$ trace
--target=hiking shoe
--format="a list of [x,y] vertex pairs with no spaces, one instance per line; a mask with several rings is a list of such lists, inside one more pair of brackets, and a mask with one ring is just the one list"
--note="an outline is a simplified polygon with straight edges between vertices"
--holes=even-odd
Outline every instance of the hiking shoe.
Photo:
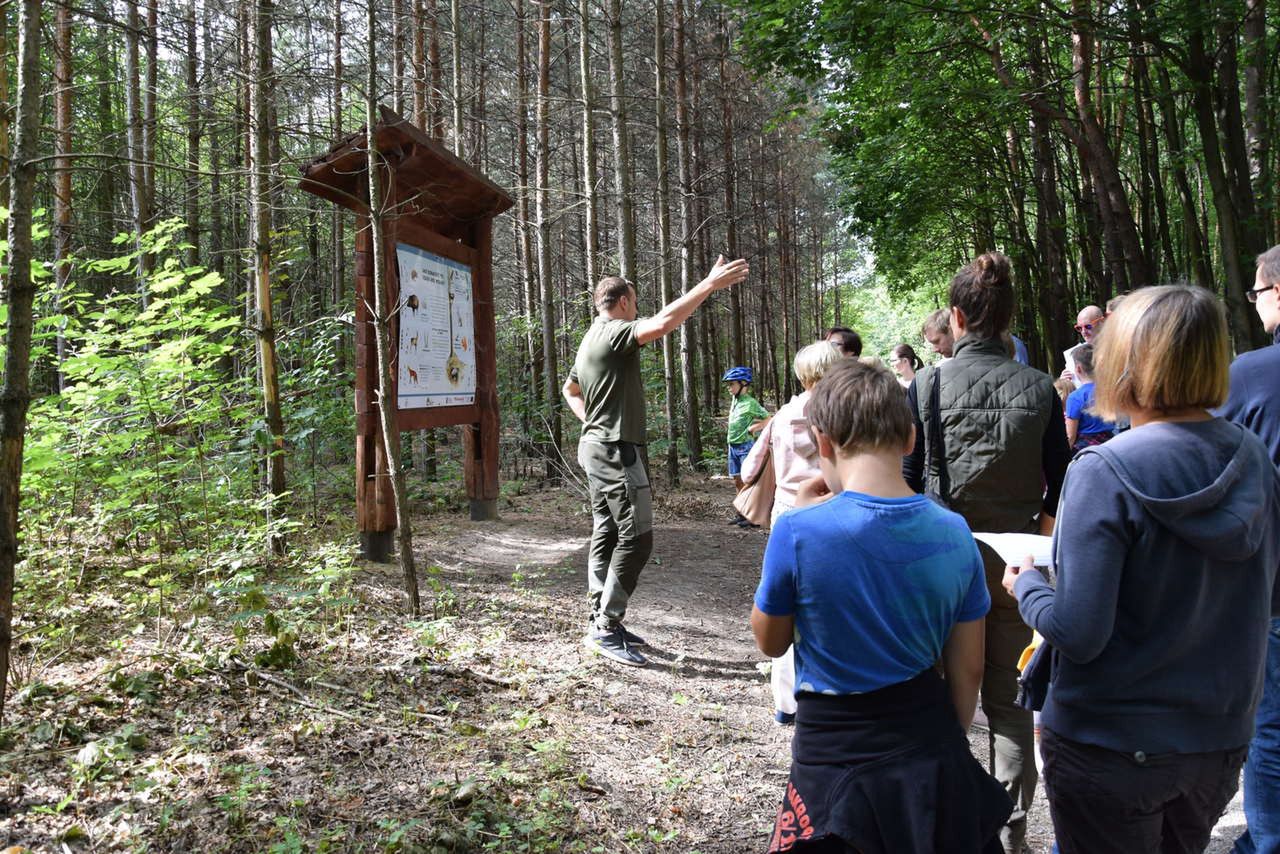
[[779,726],[783,726],[794,725],[796,715],[794,713],[790,713],[779,710],[775,711],[774,722]]
[[[623,638],[629,646],[648,646],[647,641],[642,637],[630,631],[620,624],[616,624],[612,630],[616,630],[621,632]],[[589,619],[587,629],[587,635],[591,636],[610,631],[612,629],[597,629],[594,621]]]
[[647,664],[647,659],[633,648],[626,640],[620,628],[610,630],[589,632],[583,639],[584,646],[597,653],[627,666],[642,667]]
[[647,641],[642,637],[630,631],[620,624],[617,628],[621,633],[623,638],[628,645],[633,646],[648,646]]

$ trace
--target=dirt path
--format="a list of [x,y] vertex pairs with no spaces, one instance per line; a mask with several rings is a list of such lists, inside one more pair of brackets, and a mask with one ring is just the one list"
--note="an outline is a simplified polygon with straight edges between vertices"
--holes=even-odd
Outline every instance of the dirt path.
[[[585,552],[591,525],[582,500],[569,489],[534,491],[505,500],[501,521],[476,524],[446,513],[419,520],[417,528],[425,614],[406,620],[397,568],[367,564],[324,607],[293,607],[296,579],[195,607],[196,600],[144,618],[121,609],[109,584],[90,577],[77,619],[93,630],[29,675],[0,734],[0,844],[43,850],[255,852],[264,851],[560,852],[737,854],[764,849],[785,781],[791,731],[774,726],[768,684],[746,622],[766,535],[726,525],[728,482],[713,480],[657,493],[656,550],[632,601],[627,625],[650,641],[648,668],[625,668],[583,648],[586,613]],[[296,655],[272,661],[267,615],[296,629]],[[1031,812],[1029,854],[1048,854],[1051,838],[1042,795]],[[1229,814],[1210,852],[1225,852],[1243,822]],[[987,735],[976,726],[970,738],[976,756],[985,760]]]

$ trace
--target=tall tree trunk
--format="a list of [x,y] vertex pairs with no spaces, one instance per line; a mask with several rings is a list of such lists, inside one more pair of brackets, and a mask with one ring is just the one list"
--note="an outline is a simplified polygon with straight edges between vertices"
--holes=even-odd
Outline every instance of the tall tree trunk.
[[414,124],[427,134],[431,134],[428,88],[428,76],[426,46],[427,34],[423,0],[413,0],[413,53],[412,64]]
[[[655,136],[657,199],[658,272],[661,300],[664,305],[672,301],[674,297],[671,278],[670,216],[670,192],[666,106],[667,99],[666,0],[655,0]],[[675,376],[675,343],[671,335],[661,338],[664,375],[664,403],[667,439],[666,469],[668,485],[674,488],[679,482],[677,407],[677,392]]]
[[622,38],[622,0],[608,0],[608,48],[611,91],[610,104],[614,152],[614,174],[619,240],[618,259],[621,276],[634,284],[636,273],[636,243],[632,191],[632,164],[628,134],[625,87],[625,73]]
[[[286,489],[284,461],[285,448],[284,429],[279,390],[275,332],[273,316],[271,284],[271,228],[269,155],[270,133],[268,94],[273,86],[269,61],[273,7],[273,0],[257,0],[253,19],[255,72],[251,97],[252,133],[252,173],[253,241],[255,268],[256,327],[265,419],[270,438],[266,467],[271,502],[269,511],[272,522],[279,515],[281,501]],[[273,532],[269,541],[274,554],[284,554],[285,539],[282,533]]]
[[405,66],[406,41],[404,31],[405,23],[404,0],[391,0],[391,62],[392,106],[395,112],[401,116],[404,112]]
[[1245,126],[1250,174],[1259,208],[1262,213],[1260,224],[1263,236],[1272,234],[1277,217],[1274,207],[1276,193],[1271,181],[1270,148],[1266,105],[1268,64],[1266,22],[1267,15],[1266,0],[1246,0],[1246,17],[1243,26],[1245,74]]
[[[416,618],[421,610],[412,537],[412,527],[401,454],[400,434],[396,419],[396,402],[392,390],[390,324],[394,308],[388,304],[385,278],[386,266],[384,236],[382,219],[384,212],[384,165],[376,144],[376,131],[379,119],[376,97],[376,63],[369,62],[367,72],[365,90],[367,168],[371,238],[374,337],[378,371],[378,411],[385,455],[396,510],[398,554],[411,615]],[[369,2],[366,21],[368,44],[375,44],[376,4]]]
[[185,21],[185,31],[187,55],[185,59],[186,115],[186,158],[187,174],[185,180],[185,213],[188,248],[187,253],[187,264],[194,267],[199,261],[200,226],[200,181],[198,172],[200,167],[200,147],[202,131],[201,118],[201,96],[198,71],[196,8],[195,0],[188,0]]
[[[694,210],[693,199],[688,81],[687,67],[684,0],[674,0],[676,84],[677,153],[680,190],[680,234],[681,294],[687,293],[695,285],[693,267]],[[696,349],[696,338],[693,325],[687,322],[680,326],[680,351],[682,398],[684,408],[686,444],[691,466],[697,471],[703,470],[701,435],[695,359]]]
[[159,57],[158,52],[158,0],[147,0],[146,11],[146,47],[147,65],[142,94],[142,149],[144,178],[143,187],[147,197],[146,208],[149,218],[145,224],[148,229],[153,226],[156,212],[156,157],[158,130],[157,115]]
[[453,141],[454,154],[466,160],[464,149],[465,131],[463,117],[464,102],[462,92],[462,45],[460,0],[450,0],[450,11],[452,35],[451,55],[452,73]]
[[536,131],[536,162],[537,180],[535,208],[538,250],[538,273],[541,295],[541,322],[543,362],[543,396],[554,453],[548,457],[548,465],[552,464],[562,444],[556,340],[556,325],[551,256],[551,230],[549,204],[550,162],[551,155],[549,130],[550,116],[551,12],[550,0],[541,0],[538,27],[538,69]]
[[521,305],[525,320],[525,348],[529,367],[526,400],[531,410],[536,410],[541,388],[543,353],[535,337],[537,306],[540,300],[538,282],[536,275],[533,244],[530,232],[529,187],[531,182],[528,158],[528,78],[525,27],[526,18],[524,0],[515,0],[517,76],[516,133],[517,178],[520,187],[517,195],[516,224],[518,231],[517,248],[520,261],[522,291]]
[[[54,253],[55,295],[58,306],[57,313],[62,317],[71,270],[72,214],[73,207],[71,162],[72,144],[72,103],[73,85],[71,12],[66,5],[58,5],[55,16],[54,69],[55,102],[54,115],[55,134],[54,191]],[[65,328],[67,323],[64,319],[59,321],[55,344],[57,371],[57,387],[59,392],[63,391],[65,378],[62,369],[66,354]]]
[[1244,293],[1251,283],[1252,275],[1246,276],[1246,265],[1249,253],[1243,239],[1243,229],[1238,212],[1232,202],[1232,193],[1223,163],[1213,103],[1213,71],[1211,61],[1205,50],[1201,11],[1196,0],[1191,0],[1193,22],[1187,35],[1188,45],[1186,71],[1192,83],[1192,103],[1202,145],[1205,169],[1212,190],[1211,194],[1217,217],[1225,278],[1225,294],[1231,329],[1238,350],[1245,350],[1262,343],[1253,332],[1255,324]]
[[[332,14],[333,28],[331,99],[332,127],[331,134],[334,140],[341,139],[343,131],[343,80],[344,74],[343,45],[344,27],[342,11],[343,0],[333,0]],[[342,305],[346,289],[344,270],[346,254],[342,208],[334,204],[331,223],[331,247],[332,251],[331,272],[331,304],[336,308]]]
[[147,175],[144,163],[145,154],[141,90],[139,37],[142,30],[135,0],[126,0],[126,52],[125,85],[127,124],[127,144],[129,164],[130,195],[137,249],[140,253],[138,267],[138,285],[141,304],[145,310],[149,303],[150,256],[142,251],[142,239],[151,218],[146,187]]
[[30,274],[35,252],[32,237],[33,198],[37,174],[36,157],[40,117],[40,0],[23,0],[18,8],[18,43],[16,125],[13,154],[9,164],[8,280],[0,296],[0,303],[8,310],[4,354],[3,386],[0,390],[0,719],[2,723],[7,691],[12,639],[14,575],[18,552],[20,486],[27,413],[30,400],[29,375],[35,285]]
[[432,138],[439,142],[444,140],[443,71],[440,53],[439,22],[437,0],[427,0],[428,17],[431,25],[430,37],[428,47],[428,63],[430,70],[429,111],[431,115]]
[[594,83],[591,66],[590,26],[591,16],[591,0],[579,0],[580,33],[579,48],[579,66],[582,96],[583,149],[583,180],[586,222],[584,231],[585,249],[585,281],[588,289],[593,289],[598,279],[597,260],[599,251],[598,234],[598,165],[596,155],[594,113],[595,105]]
[[[725,15],[720,11],[720,42],[719,75],[722,124],[724,175],[724,196],[725,248],[729,258],[738,258],[737,235],[735,149],[735,134],[733,118],[731,93],[727,70],[730,39]],[[745,364],[746,358],[743,336],[743,314],[741,288],[729,288],[731,324],[732,361],[737,365]]]

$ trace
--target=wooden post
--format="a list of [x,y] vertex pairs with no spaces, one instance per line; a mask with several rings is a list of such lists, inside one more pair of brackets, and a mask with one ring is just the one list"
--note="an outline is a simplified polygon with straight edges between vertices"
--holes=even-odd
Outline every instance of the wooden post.
[[480,411],[480,422],[468,425],[464,433],[465,475],[472,520],[484,521],[497,519],[499,432],[500,427],[497,388],[495,317],[492,282],[492,220],[486,219],[475,223],[472,234],[472,244],[476,252],[476,263],[471,274],[474,294],[477,379],[477,401]]

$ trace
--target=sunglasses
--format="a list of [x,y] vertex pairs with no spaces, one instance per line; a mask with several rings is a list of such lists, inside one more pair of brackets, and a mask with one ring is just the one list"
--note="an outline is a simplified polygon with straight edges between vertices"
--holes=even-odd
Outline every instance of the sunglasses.
[[1252,303],[1256,303],[1262,294],[1276,286],[1270,284],[1262,287],[1246,291],[1245,295],[1248,302]]
[[1094,331],[1096,327],[1101,324],[1095,323],[1087,323],[1085,324],[1076,324],[1074,327],[1076,331],[1082,333],[1087,331],[1090,332]]

